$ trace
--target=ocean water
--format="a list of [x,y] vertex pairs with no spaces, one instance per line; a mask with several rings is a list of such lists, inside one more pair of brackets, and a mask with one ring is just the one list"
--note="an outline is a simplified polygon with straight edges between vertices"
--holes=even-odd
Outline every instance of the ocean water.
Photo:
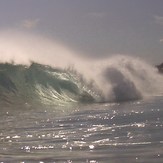
[[154,97],[150,99],[132,102],[96,104],[90,104],[69,106],[68,108],[62,107],[57,107],[45,109],[46,108],[31,108],[19,106],[16,108],[12,108],[2,107],[0,117],[0,162],[7,163],[52,163],[57,162],[61,163],[63,162],[68,163],[72,162],[87,163],[119,163],[123,162],[138,163],[163,163],[163,97]]
[[12,63],[1,63],[0,66],[0,163],[91,163],[120,163],[124,162],[133,163],[163,163],[163,80],[163,76],[153,67],[139,60],[133,59],[126,57],[116,57],[106,64],[106,66],[99,68],[90,75],[93,80],[90,80],[82,73],[73,68],[62,68],[46,66],[36,63],[32,63],[28,66],[22,65],[16,65]]

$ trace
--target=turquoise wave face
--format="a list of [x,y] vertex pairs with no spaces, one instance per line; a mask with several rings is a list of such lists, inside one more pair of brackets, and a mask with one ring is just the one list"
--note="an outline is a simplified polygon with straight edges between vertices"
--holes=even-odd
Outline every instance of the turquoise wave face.
[[7,64],[0,64],[0,98],[1,102],[9,104],[19,103],[23,103],[32,105],[36,104],[51,105],[66,105],[69,103],[85,103],[89,102],[101,101],[102,97],[100,93],[88,83],[84,80],[82,76],[73,70],[67,69],[60,69],[35,63],[32,63],[29,67],[22,65],[16,65],[5,63]]

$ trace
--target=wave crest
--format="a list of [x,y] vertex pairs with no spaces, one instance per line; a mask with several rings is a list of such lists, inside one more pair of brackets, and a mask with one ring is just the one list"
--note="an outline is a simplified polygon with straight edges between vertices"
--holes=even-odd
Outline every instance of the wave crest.
[[91,69],[88,70],[90,75],[92,72],[91,79],[89,82],[85,78],[85,74],[82,75],[74,69],[70,68],[67,69],[55,68],[49,66],[43,65],[37,63],[33,63],[29,66],[9,64],[10,63],[0,63],[0,95],[1,103],[13,104],[18,102],[23,104],[27,103],[33,105],[43,104],[52,106],[57,105],[66,105],[70,103],[83,103],[87,102],[91,103],[98,102],[119,102],[124,101],[137,100],[148,96],[161,94],[163,89],[163,77],[158,74],[157,70],[153,67],[137,59],[134,59],[130,57],[118,56],[107,60],[100,66],[96,64],[97,71],[91,72]]

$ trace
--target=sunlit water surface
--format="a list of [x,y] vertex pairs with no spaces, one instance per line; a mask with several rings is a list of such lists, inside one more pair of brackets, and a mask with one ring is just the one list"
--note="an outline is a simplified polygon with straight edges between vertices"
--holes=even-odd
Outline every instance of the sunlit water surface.
[[0,122],[0,163],[61,163],[77,163],[75,162],[84,163],[128,163],[163,163],[163,97],[153,97],[155,98],[139,101],[122,103],[108,104],[76,105],[64,107],[44,108],[34,108],[27,106],[18,106],[17,108],[1,107]]

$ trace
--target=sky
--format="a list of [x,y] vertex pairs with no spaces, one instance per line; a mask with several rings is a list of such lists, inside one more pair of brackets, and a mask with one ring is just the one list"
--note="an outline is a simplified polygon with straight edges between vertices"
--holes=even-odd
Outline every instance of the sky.
[[38,35],[59,42],[74,51],[76,55],[81,55],[86,58],[93,59],[106,58],[117,54],[128,55],[142,58],[153,64],[158,64],[163,62],[163,0],[11,0],[0,0],[0,32],[7,31],[7,30],[24,32],[30,35]]

